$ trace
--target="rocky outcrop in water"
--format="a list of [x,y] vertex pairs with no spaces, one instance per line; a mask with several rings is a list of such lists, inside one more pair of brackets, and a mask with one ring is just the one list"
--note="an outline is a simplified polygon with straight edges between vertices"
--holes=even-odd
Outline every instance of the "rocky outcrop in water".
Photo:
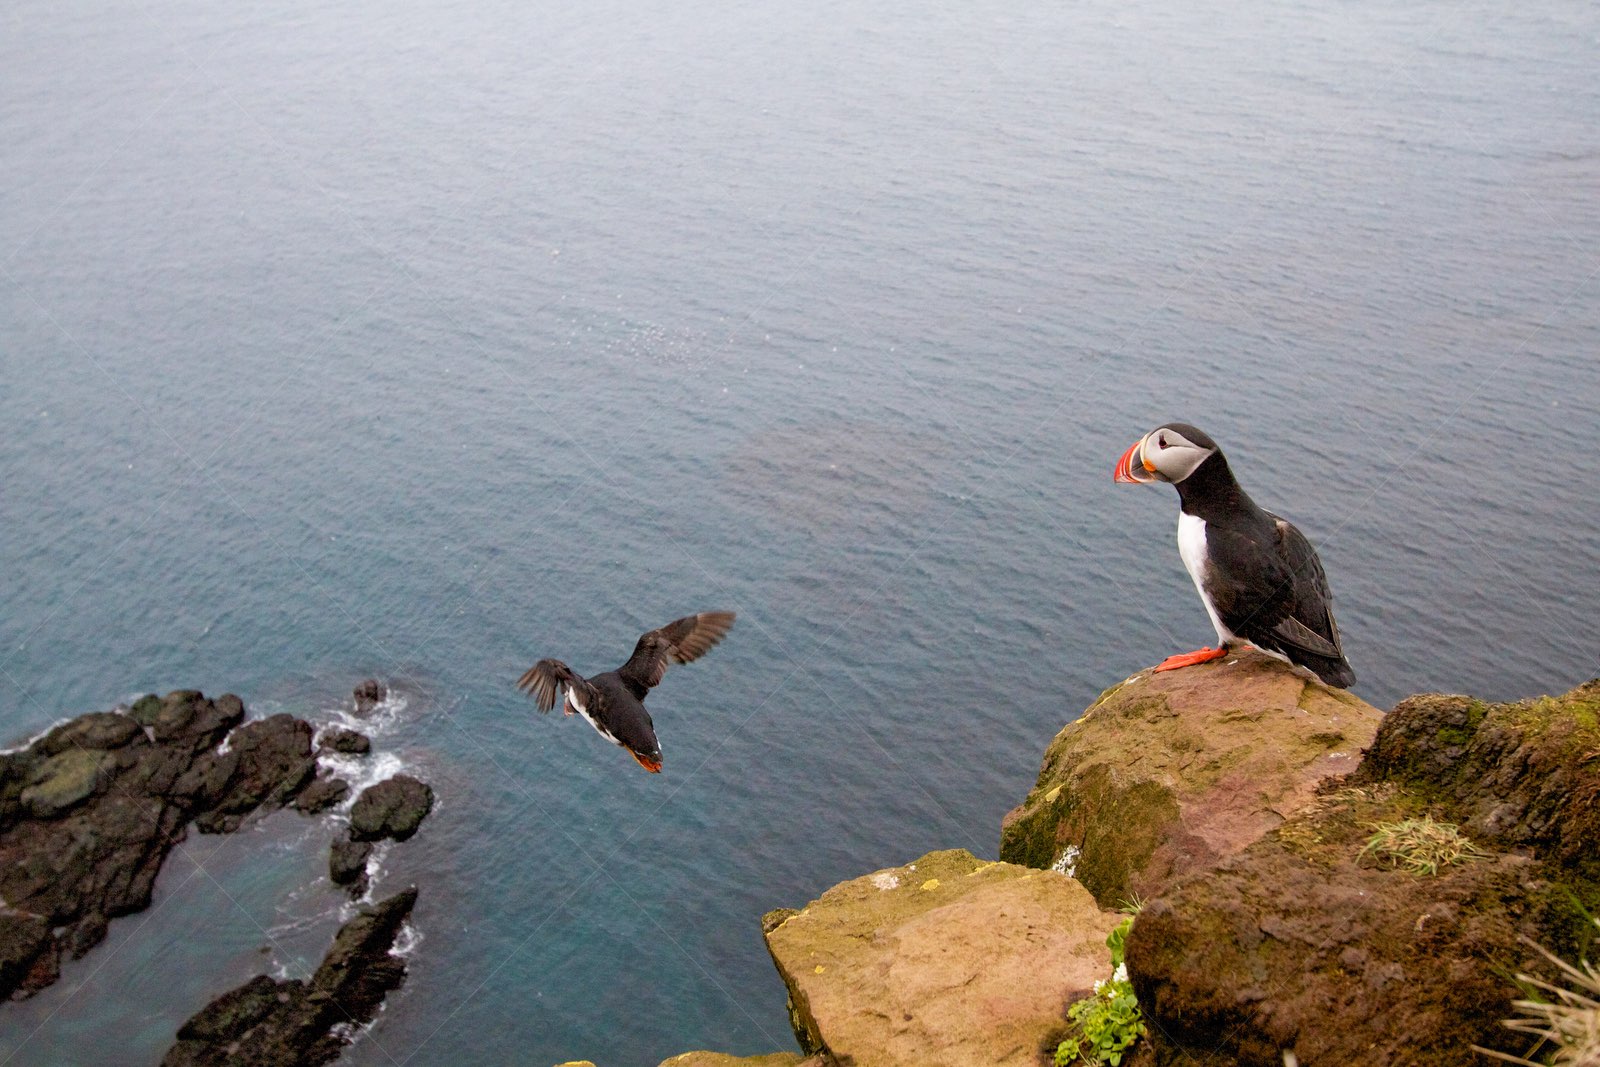
[[358,898],[366,892],[369,883],[368,862],[378,842],[387,839],[403,842],[413,836],[433,807],[434,797],[431,787],[410,775],[401,774],[377,783],[361,791],[350,811],[350,824],[345,836],[330,843],[329,876],[334,883],[345,887],[352,897]]
[[[1509,976],[1550,972],[1530,941],[1574,959],[1586,950],[1592,930],[1584,916],[1600,905],[1600,681],[1560,697],[1493,705],[1457,696],[1413,696],[1390,712],[1357,773],[1325,794],[1310,808],[1212,870],[1192,875],[1143,909],[1127,942],[1127,961],[1136,992],[1152,1022],[1154,1062],[1279,1066],[1288,1050],[1303,1065],[1362,1063],[1449,1065],[1477,1062],[1472,1044],[1525,1056],[1530,1042],[1502,1026],[1519,994]],[[1369,845],[1376,827],[1407,823],[1457,829],[1476,851],[1457,863],[1439,862],[1436,873],[1415,873]]]
[[[182,842],[191,823],[202,832],[232,832],[252,813],[288,805],[307,813],[323,812],[343,801],[350,787],[340,779],[318,778],[310,724],[285,713],[246,723],[243,703],[230,693],[210,701],[199,691],[181,690],[137,700],[129,710],[88,713],[54,728],[23,749],[0,754],[0,998],[26,996],[56,981],[63,953],[78,958],[104,938],[110,919],[148,907],[156,877],[168,853]],[[412,833],[432,802],[431,790],[413,778],[370,801],[379,833],[399,839]],[[359,876],[364,893],[366,854],[361,855]]]
[[402,925],[415,905],[417,891],[412,887],[364,910],[340,929],[327,956],[308,980],[277,980],[261,975],[216,999],[179,1028],[177,1041],[162,1061],[164,1067],[311,1067],[333,1061],[350,1041],[352,1029],[373,1019],[388,992],[402,984],[406,973],[405,961],[391,953]]
[[147,907],[154,881],[168,852],[182,841],[191,820],[208,830],[231,830],[250,812],[287,803],[311,779],[310,726],[289,716],[276,716],[234,730],[246,715],[241,701],[229,694],[210,701],[197,691],[180,690],[163,697],[145,696],[126,712],[89,713],[53,729],[26,748],[0,756],[0,960],[0,996],[25,996],[56,981],[62,952],[79,957],[104,937],[109,919]]
[[350,839],[358,842],[388,839],[403,841],[411,838],[432,808],[434,797],[430,787],[411,775],[399,774],[370,786],[361,793],[351,810]]
[[371,748],[370,738],[361,732],[338,727],[333,727],[324,730],[318,738],[319,749],[350,755],[364,755],[370,752]]
[[355,710],[358,715],[368,715],[387,697],[386,687],[376,679],[369,678],[358,684],[353,691],[353,697]]
[[1378,728],[1382,712],[1349,693],[1323,685],[1309,675],[1251,648],[1222,660],[1170,672],[1144,672],[1104,693],[1080,718],[1064,727],[1048,746],[1036,786],[1002,823],[1000,857],[1010,862],[1071,873],[1107,908],[1158,892],[1183,872],[1207,867],[1239,851],[1310,803],[1320,782],[1351,772]]

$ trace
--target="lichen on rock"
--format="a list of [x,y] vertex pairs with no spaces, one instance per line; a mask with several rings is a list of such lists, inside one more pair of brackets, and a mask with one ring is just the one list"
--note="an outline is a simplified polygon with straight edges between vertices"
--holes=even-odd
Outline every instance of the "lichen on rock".
[[679,1054],[662,1061],[658,1067],[823,1067],[821,1057],[808,1058],[799,1053],[783,1052],[740,1057],[728,1054],[701,1050]]
[[1110,970],[1105,938],[1121,917],[1101,912],[1081,885],[1061,874],[980,860],[962,849],[931,853],[904,867],[875,872],[835,886],[800,911],[768,913],[763,921],[768,947],[789,991],[792,1019],[804,1053],[823,1052],[842,1063],[879,1064],[941,1063],[1006,1064],[1031,1067],[1061,1028],[1067,1001],[1088,993]]

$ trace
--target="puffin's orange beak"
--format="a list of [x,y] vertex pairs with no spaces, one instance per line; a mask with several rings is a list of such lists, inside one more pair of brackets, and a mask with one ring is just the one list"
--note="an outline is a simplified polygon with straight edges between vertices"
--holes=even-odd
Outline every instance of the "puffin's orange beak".
[[1133,444],[1121,457],[1116,466],[1114,473],[1114,481],[1122,483],[1139,483],[1155,481],[1149,474],[1153,469],[1144,461],[1141,449],[1143,443],[1142,439]]
[[652,758],[636,752],[629,752],[643,768],[652,773],[660,773],[662,766],[662,761],[658,758]]

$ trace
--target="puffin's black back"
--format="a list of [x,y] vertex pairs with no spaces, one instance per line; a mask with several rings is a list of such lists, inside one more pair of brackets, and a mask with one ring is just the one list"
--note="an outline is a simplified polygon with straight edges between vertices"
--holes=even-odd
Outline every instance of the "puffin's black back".
[[1255,504],[1239,484],[1221,450],[1207,434],[1187,423],[1166,423],[1192,442],[1213,451],[1185,480],[1175,483],[1183,512],[1204,520],[1207,560],[1213,571],[1206,583],[1206,594],[1224,625],[1239,637],[1314,672],[1324,683],[1345,689],[1355,682],[1355,674],[1344,657],[1325,573],[1313,546],[1294,525]]

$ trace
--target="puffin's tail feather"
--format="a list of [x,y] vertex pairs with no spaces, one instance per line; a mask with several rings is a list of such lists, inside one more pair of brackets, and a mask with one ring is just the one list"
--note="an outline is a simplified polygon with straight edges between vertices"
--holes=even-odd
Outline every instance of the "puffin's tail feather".
[[1316,674],[1322,682],[1332,687],[1346,689],[1352,686],[1356,680],[1355,672],[1343,657],[1336,658],[1316,655],[1296,648],[1291,648],[1287,650],[1292,661]]

